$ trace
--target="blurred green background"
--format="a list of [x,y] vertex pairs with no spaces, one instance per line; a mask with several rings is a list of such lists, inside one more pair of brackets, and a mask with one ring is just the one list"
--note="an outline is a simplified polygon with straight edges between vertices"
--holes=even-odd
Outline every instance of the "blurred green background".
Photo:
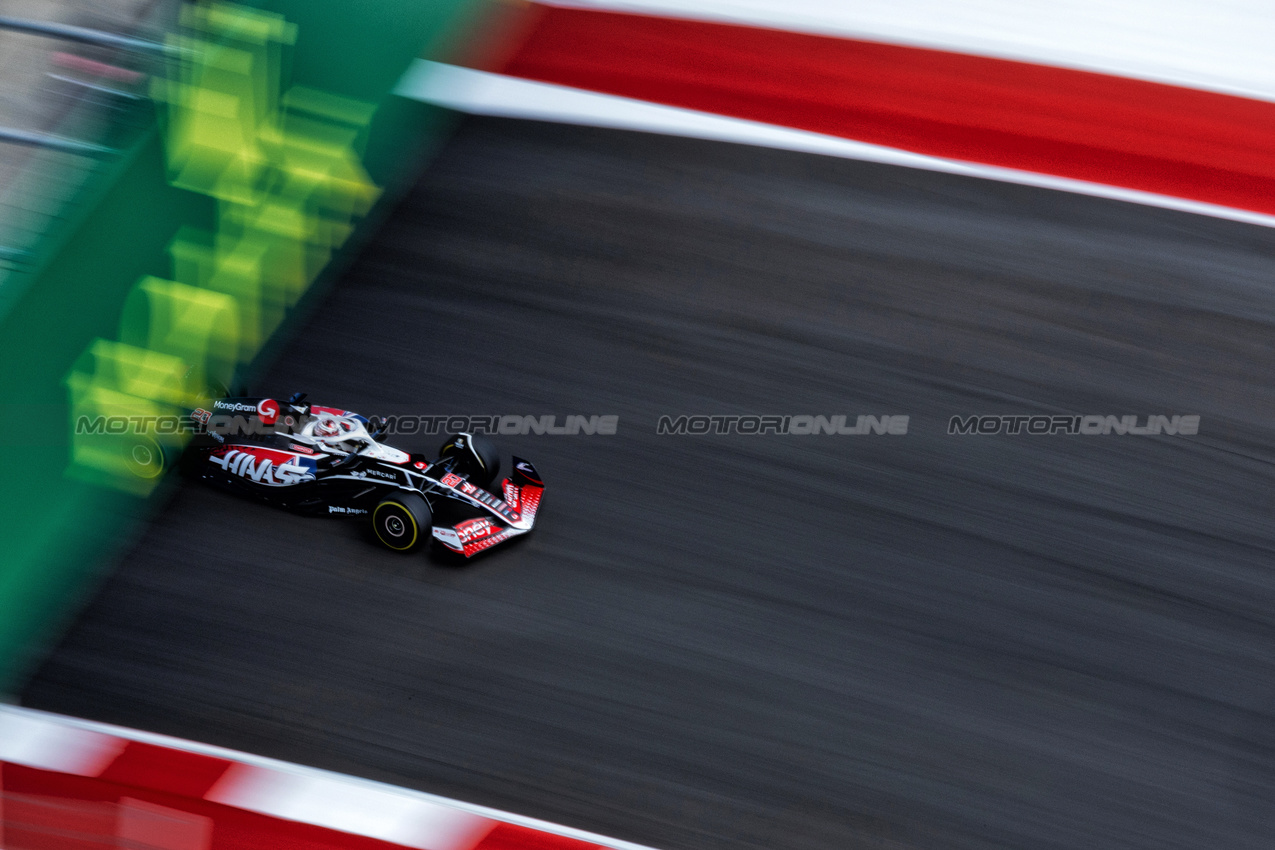
[[[125,298],[143,276],[173,277],[173,264],[167,248],[182,227],[212,232],[217,226],[217,204],[211,196],[172,185],[165,164],[164,105],[143,97],[130,112],[127,127],[105,129],[120,154],[102,163],[76,191],[75,202],[39,238],[27,264],[0,282],[0,411],[8,433],[0,448],[0,694],[12,694],[91,593],[98,580],[173,485],[170,475],[145,496],[68,475],[71,440],[67,375],[94,339],[118,339]],[[454,124],[452,114],[390,94],[399,78],[416,57],[444,59],[482,36],[498,6],[476,0],[277,0],[252,4],[297,26],[295,43],[283,51],[281,86],[300,85],[376,105],[363,156],[363,167],[381,193],[377,202],[293,306],[270,340],[242,365],[235,380],[248,383],[325,290]]]

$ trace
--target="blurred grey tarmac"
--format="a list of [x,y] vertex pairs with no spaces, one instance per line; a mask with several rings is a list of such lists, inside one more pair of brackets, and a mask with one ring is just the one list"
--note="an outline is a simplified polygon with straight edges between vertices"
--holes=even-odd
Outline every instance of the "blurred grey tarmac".
[[[360,774],[668,848],[1022,848],[1268,848],[1275,845],[1275,575],[1271,561],[1273,231],[1089,198],[848,161],[654,136],[495,120],[470,120],[259,387],[371,413],[618,414],[616,436],[510,436],[502,446],[536,462],[549,486],[535,535],[465,566],[378,551],[356,525],[302,519],[188,484],[140,539],[21,697],[25,704]],[[948,436],[951,415],[1201,415],[1198,436]],[[906,436],[656,435],[661,414],[909,415]],[[439,439],[420,435],[406,447],[433,451]]]

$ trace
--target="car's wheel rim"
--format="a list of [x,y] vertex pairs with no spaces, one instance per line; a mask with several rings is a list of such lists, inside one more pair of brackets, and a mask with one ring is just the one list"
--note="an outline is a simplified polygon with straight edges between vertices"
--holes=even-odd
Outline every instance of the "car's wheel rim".
[[143,442],[135,444],[129,449],[125,459],[126,465],[131,473],[140,478],[154,478],[161,474],[164,468],[163,456],[158,446]]
[[373,513],[373,527],[377,536],[384,545],[396,551],[405,552],[411,550],[417,545],[420,532],[416,518],[402,505],[391,502],[385,502],[378,506]]

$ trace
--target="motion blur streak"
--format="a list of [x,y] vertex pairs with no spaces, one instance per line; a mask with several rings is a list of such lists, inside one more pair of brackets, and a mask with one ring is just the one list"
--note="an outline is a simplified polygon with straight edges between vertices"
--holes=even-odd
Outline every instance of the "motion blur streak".
[[[669,137],[492,119],[471,119],[265,380],[271,391],[301,390],[372,415],[380,404],[426,404],[439,410],[607,410],[625,424],[614,438],[591,440],[529,435],[502,439],[503,450],[534,458],[552,491],[535,536],[464,568],[376,551],[355,524],[306,520],[198,488],[183,488],[23,693],[24,703],[397,783],[670,850],[716,848],[1267,849],[1275,844],[1275,697],[1271,391],[1268,358],[1275,314],[1272,230],[1069,194],[875,164]],[[909,414],[907,436],[851,439],[656,434],[658,415],[680,411],[891,411]],[[947,436],[950,415],[1200,414],[1198,436],[1097,437]],[[432,451],[438,438],[422,435],[404,448]]]
[[1275,100],[1275,66],[1268,61],[1275,25],[1267,0],[1236,0],[1207,4],[1197,0],[965,0],[958,3],[936,0],[783,0],[550,0],[545,5],[626,12],[731,23],[916,46],[1065,67]]
[[0,837],[11,850],[85,850],[118,846],[141,850],[224,850],[267,847],[294,850],[571,850],[651,850],[641,846],[432,795],[178,739],[11,706],[0,706]]
[[920,48],[708,22],[550,7],[540,9],[537,23],[503,71],[514,76],[819,133],[938,157],[1051,175],[1265,213],[1275,213],[1275,103],[1102,74]]
[[549,121],[732,142],[903,166],[1065,191],[1195,213],[1270,227],[1275,226],[1273,216],[1223,206],[1060,177],[924,155],[833,136],[598,93],[418,59],[400,81],[396,94],[469,114]]

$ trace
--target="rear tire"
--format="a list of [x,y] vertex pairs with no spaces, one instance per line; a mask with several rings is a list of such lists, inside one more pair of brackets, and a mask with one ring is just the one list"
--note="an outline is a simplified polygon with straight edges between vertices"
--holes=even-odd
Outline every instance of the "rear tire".
[[391,496],[380,502],[372,512],[372,528],[379,543],[392,550],[405,553],[414,551],[432,538],[432,510],[423,497],[413,493],[403,493]]
[[500,468],[500,456],[495,444],[486,436],[479,434],[453,434],[444,443],[439,452],[439,458],[457,457],[456,471],[467,475],[470,482],[481,487],[486,487],[496,478]]
[[131,438],[122,438],[119,444],[119,451],[129,472],[138,479],[151,480],[160,477],[169,466],[169,459],[160,443],[150,436],[142,433]]

